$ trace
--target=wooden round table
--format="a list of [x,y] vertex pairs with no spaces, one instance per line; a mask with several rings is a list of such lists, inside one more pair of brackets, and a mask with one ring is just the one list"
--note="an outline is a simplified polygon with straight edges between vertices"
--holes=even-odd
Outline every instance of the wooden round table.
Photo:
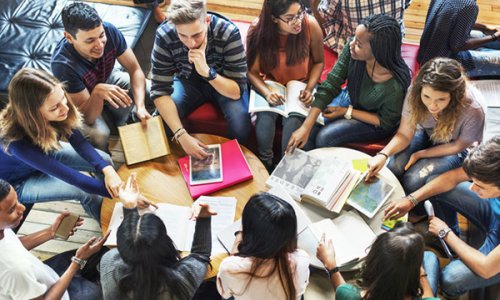
[[[183,177],[177,160],[186,155],[178,143],[170,143],[171,153],[170,155],[149,161],[128,166],[124,164],[116,171],[125,182],[132,172],[136,172],[139,185],[142,194],[150,200],[156,203],[167,203],[184,206],[191,206],[193,201]],[[246,181],[213,193],[211,196],[218,196],[235,197],[237,201],[235,220],[240,219],[244,207],[250,197],[255,193],[266,190],[265,183],[269,175],[265,167],[255,155],[245,147],[240,145],[247,161],[253,174],[253,179]],[[108,227],[115,203],[119,201],[118,199],[104,199],[101,209],[101,224],[103,234],[107,232]],[[206,144],[220,144],[229,140],[227,138],[206,134],[194,134],[193,136]],[[214,272],[208,272],[207,277],[212,277],[216,275],[216,271],[220,262],[226,255],[219,255],[211,260],[214,267]]]

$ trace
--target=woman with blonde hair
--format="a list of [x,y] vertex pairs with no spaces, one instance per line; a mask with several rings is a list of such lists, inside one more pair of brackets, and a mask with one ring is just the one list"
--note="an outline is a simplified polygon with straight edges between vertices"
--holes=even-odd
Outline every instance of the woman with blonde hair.
[[[39,202],[75,199],[79,201],[88,213],[98,221],[100,220],[100,209],[103,197],[116,197],[122,181],[114,169],[109,155],[101,151],[95,150],[84,138],[80,132],[81,118],[76,108],[72,103],[62,84],[54,77],[45,71],[27,68],[18,71],[10,83],[8,91],[9,101],[6,107],[0,114],[0,177],[13,185],[22,204],[29,204]],[[102,173],[103,179],[90,177],[79,171]]]
[[410,89],[404,104],[400,125],[396,134],[384,149],[375,155],[369,162],[369,171],[368,178],[376,174],[384,165],[390,156],[388,167],[400,180],[408,195],[398,202],[407,209],[402,209],[391,217],[398,217],[417,205],[417,201],[410,193],[423,186],[429,177],[440,174],[451,169],[460,167],[467,154],[467,149],[475,142],[482,142],[485,117],[485,110],[482,105],[482,98],[478,91],[469,85],[461,65],[457,61],[447,58],[435,58],[423,65]]

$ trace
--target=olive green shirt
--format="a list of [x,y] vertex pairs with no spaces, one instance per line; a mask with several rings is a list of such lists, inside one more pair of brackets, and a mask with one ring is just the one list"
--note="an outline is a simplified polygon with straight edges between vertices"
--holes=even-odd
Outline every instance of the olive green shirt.
[[[403,87],[393,78],[381,83],[373,82],[365,70],[362,80],[360,97],[354,106],[355,109],[377,114],[380,121],[380,126],[384,129],[390,129],[399,126],[404,98]],[[340,94],[343,85],[346,81],[349,69],[353,67],[349,47],[344,47],[335,66],[328,75],[326,80],[318,87],[312,106],[324,110],[332,100]]]

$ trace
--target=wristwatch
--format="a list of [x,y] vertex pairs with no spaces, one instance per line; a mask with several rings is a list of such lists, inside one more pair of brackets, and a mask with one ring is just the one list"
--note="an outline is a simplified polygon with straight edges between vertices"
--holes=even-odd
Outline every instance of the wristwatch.
[[80,266],[80,270],[82,270],[85,266],[87,262],[87,260],[81,259],[75,256],[72,256],[71,259],[72,262],[74,262]]
[[451,230],[450,228],[446,228],[439,230],[438,235],[438,236],[440,239],[444,239]]
[[352,115],[353,107],[352,105],[349,105],[346,112],[344,116],[344,118],[349,120],[352,119]]
[[209,70],[208,77],[204,77],[205,80],[210,81],[216,78],[217,74],[216,69],[214,67],[210,67]]

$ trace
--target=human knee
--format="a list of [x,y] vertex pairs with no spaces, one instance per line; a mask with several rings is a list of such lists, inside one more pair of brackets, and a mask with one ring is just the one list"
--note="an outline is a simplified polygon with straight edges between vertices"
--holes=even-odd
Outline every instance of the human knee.
[[472,272],[468,269],[466,270],[462,267],[457,264],[459,263],[464,264],[459,261],[452,261],[448,266],[444,268],[441,274],[441,289],[444,294],[450,297],[456,297],[466,292],[467,290],[466,288],[468,280],[466,278],[466,273]]

